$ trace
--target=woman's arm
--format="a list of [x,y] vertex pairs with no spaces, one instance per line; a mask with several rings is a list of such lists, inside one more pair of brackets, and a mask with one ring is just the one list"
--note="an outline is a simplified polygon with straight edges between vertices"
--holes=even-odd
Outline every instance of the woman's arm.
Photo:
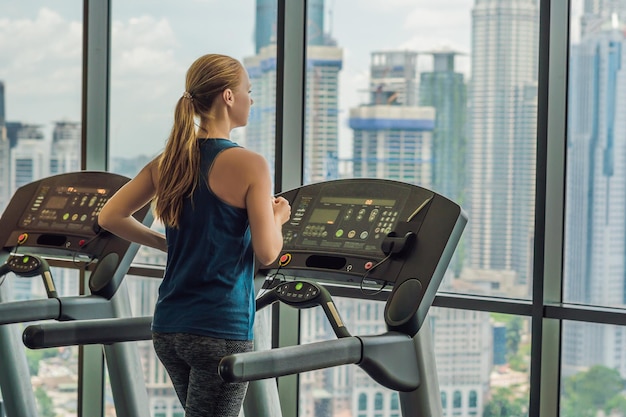
[[122,187],[110,198],[102,209],[98,217],[99,226],[126,240],[167,252],[167,245],[164,235],[153,230],[143,224],[133,217],[133,214],[142,208],[154,198],[156,191],[155,181],[158,164],[158,158],[149,163],[131,180]]
[[251,231],[252,242],[256,258],[261,264],[266,265],[270,264],[278,257],[283,246],[282,225],[290,219],[290,205],[283,197],[275,198],[271,195],[271,177],[267,162],[262,156],[249,152],[245,165],[247,173],[248,185],[245,199]]

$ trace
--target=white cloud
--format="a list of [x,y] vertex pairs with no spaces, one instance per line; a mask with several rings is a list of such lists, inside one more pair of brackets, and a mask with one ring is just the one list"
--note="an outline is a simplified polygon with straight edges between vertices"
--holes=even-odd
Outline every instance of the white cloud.
[[44,7],[39,9],[34,18],[8,19],[0,19],[0,49],[4,58],[0,63],[0,79],[5,83],[6,103],[7,120],[18,120],[30,123],[45,123],[60,119],[79,120],[80,116],[82,41],[82,23],[75,21],[70,21],[64,18],[57,12]]
[[[152,154],[164,144],[162,138],[167,136],[172,118],[172,110],[177,99],[183,91],[185,70],[187,63],[181,63],[176,54],[180,44],[168,19],[144,15],[113,22],[112,31],[111,106],[111,148],[114,155]],[[160,138],[155,142],[154,137]]]
[[112,29],[112,57],[111,82],[114,95],[119,93],[130,98],[136,95],[147,96],[151,99],[163,98],[163,94],[173,87],[170,80],[174,77],[180,78],[186,68],[175,58],[175,51],[179,47],[174,31],[166,18],[157,19],[149,16],[143,16],[123,21],[114,21]]

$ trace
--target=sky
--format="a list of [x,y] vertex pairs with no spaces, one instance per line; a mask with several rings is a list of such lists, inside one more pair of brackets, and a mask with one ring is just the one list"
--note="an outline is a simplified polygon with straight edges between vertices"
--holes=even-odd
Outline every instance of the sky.
[[[199,56],[209,52],[224,53],[240,59],[254,54],[254,32],[255,0],[167,0],[114,0],[112,5],[111,100],[111,156],[155,155],[163,147],[171,126],[174,105],[184,90],[184,76],[188,66]],[[5,85],[6,120],[43,125],[45,134],[49,137],[53,121],[59,120],[80,121],[82,38],[82,0],[30,0],[26,2],[0,0],[0,79]],[[370,55],[372,51],[391,50],[410,50],[422,52],[446,47],[467,54],[457,59],[457,69],[469,76],[470,33],[472,0],[326,0],[325,28],[343,50],[343,67],[340,77],[340,111],[343,136],[347,135],[346,119],[349,109],[363,103],[367,99],[363,92],[368,86]],[[431,61],[426,54],[419,57],[420,68],[428,69]]]

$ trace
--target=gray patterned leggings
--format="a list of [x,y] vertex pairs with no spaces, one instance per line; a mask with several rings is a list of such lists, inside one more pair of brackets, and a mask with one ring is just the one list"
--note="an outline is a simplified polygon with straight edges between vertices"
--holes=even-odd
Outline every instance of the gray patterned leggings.
[[185,410],[185,417],[209,417],[213,416],[228,417],[238,417],[247,387],[247,383],[226,383],[217,374],[219,361],[225,356],[236,353],[251,351],[253,347],[253,341],[225,340],[195,335],[179,333],[152,333],[155,352],[165,367],[173,383],[174,388]]

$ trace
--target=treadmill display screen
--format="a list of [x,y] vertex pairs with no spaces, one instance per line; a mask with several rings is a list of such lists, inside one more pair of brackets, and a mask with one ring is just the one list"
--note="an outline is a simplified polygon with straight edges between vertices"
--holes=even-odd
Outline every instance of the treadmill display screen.
[[18,224],[25,229],[64,232],[72,232],[78,234],[94,234],[93,227],[102,208],[110,196],[111,190],[103,188],[45,185],[41,185]]
[[353,196],[323,195],[318,197],[302,195],[297,198],[292,207],[292,217],[288,224],[294,228],[287,228],[285,235],[285,243],[300,248],[323,251],[340,251],[381,254],[381,241],[392,231],[399,219],[405,198],[401,197],[397,199],[384,197],[366,196]]

